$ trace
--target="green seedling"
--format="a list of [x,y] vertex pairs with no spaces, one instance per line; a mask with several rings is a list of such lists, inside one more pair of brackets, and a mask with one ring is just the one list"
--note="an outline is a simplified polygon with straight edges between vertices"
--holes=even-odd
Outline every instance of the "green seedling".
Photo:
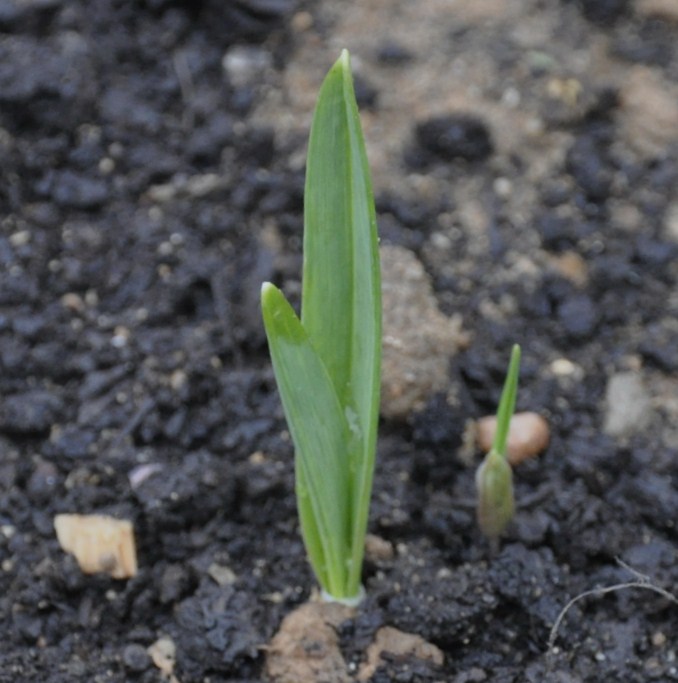
[[493,444],[476,473],[476,483],[478,494],[477,519],[481,530],[494,546],[499,538],[514,515],[515,508],[511,465],[507,459],[507,443],[511,419],[515,410],[521,351],[519,345],[513,345],[510,362],[497,413],[497,424]]
[[369,171],[351,74],[348,53],[345,49],[322,83],[312,123],[307,160],[304,207],[303,274],[301,320],[296,315],[280,290],[270,283],[262,285],[263,318],[279,392],[295,448],[296,495],[302,533],[309,560],[327,599],[356,604],[362,597],[361,573],[375,458],[379,402],[381,351],[381,291],[377,231]]

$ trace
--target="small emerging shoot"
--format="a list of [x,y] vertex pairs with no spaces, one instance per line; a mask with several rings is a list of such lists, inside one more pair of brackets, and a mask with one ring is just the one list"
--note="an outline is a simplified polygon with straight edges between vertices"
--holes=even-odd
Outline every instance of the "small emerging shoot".
[[262,311],[275,375],[295,450],[296,494],[302,532],[309,560],[326,597],[354,605],[362,598],[361,573],[375,458],[379,402],[381,351],[381,290],[375,210],[364,145],[347,52],[343,52],[322,83],[313,119],[308,150],[304,204],[303,280],[301,320],[279,290],[269,282],[262,286]]
[[521,352],[519,345],[513,345],[510,362],[497,413],[497,425],[492,447],[476,472],[476,483],[478,494],[477,518],[481,531],[490,541],[492,545],[496,546],[498,539],[513,517],[515,508],[511,467],[507,459],[507,443],[511,419],[515,410]]

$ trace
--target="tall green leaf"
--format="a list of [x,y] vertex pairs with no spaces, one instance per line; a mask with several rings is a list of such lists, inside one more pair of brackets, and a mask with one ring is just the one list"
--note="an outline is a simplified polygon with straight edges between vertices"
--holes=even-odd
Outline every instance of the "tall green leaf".
[[368,165],[351,75],[348,52],[344,51],[328,74],[320,90],[310,135],[305,189],[302,321],[327,369],[346,414],[356,447],[357,461],[350,464],[351,481],[352,543],[351,589],[358,590],[374,465],[379,403],[381,348],[381,299],[378,242],[374,204]]
[[335,598],[352,599],[360,594],[360,579],[375,457],[379,402],[381,338],[381,297],[377,229],[369,172],[351,75],[348,53],[344,51],[323,82],[314,114],[308,150],[304,219],[304,261],[301,323],[278,290],[267,283],[261,291],[264,320],[278,386],[296,450],[297,497],[302,530],[311,562],[322,587]]

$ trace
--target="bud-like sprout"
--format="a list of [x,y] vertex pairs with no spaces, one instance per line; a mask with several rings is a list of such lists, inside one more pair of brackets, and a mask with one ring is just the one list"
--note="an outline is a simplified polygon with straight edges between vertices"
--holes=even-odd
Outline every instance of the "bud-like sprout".
[[497,424],[493,444],[476,473],[476,484],[478,492],[477,520],[481,530],[494,546],[514,515],[515,507],[513,488],[512,470],[507,458],[507,443],[510,424],[515,408],[521,351],[519,345],[513,345],[511,358],[497,413]]

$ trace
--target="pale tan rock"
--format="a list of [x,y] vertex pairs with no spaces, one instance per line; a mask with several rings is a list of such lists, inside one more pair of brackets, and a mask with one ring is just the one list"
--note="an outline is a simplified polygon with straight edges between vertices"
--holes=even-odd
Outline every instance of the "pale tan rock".
[[[514,413],[511,421],[507,443],[507,458],[511,465],[516,465],[540,453],[547,447],[550,437],[549,426],[545,419],[537,413],[531,412]],[[476,436],[478,448],[485,453],[491,449],[496,430],[497,422],[496,416],[486,416],[477,421]]]
[[394,555],[394,549],[392,543],[374,534],[367,534],[365,540],[365,558],[373,563],[387,562],[393,559]]
[[59,543],[64,551],[74,555],[82,571],[87,574],[106,573],[117,579],[131,578],[137,574],[136,552],[132,522],[101,515],[58,514],[53,521]]
[[278,631],[266,649],[266,673],[271,683],[350,683],[352,680],[340,650],[337,630],[341,623],[353,615],[355,609],[336,603],[308,602],[298,608],[284,619]]
[[573,251],[567,251],[550,257],[551,264],[557,272],[577,286],[581,287],[585,286],[588,281],[588,268],[586,262],[580,255]]
[[417,635],[406,633],[392,627],[387,626],[379,629],[372,644],[367,648],[367,660],[361,667],[357,677],[357,681],[366,681],[370,679],[380,665],[384,663],[382,653],[388,653],[396,657],[414,657],[421,660],[430,661],[439,666],[444,663],[444,655],[440,649]]
[[678,23],[678,0],[638,0],[635,6],[635,10],[639,15],[649,17],[658,18],[676,23]]
[[547,93],[552,98],[560,100],[572,107],[576,106],[582,91],[582,83],[574,78],[551,78],[547,84]]
[[660,156],[666,152],[667,147],[678,140],[678,87],[667,81],[654,69],[642,65],[631,68],[620,92],[620,128],[629,145],[642,155],[650,158]]
[[306,32],[312,28],[314,23],[312,14],[306,11],[300,11],[293,15],[291,23],[292,29],[296,32]]
[[666,238],[678,243],[678,201],[673,201],[668,207],[665,215],[663,228]]
[[430,395],[447,388],[449,358],[468,341],[461,329],[461,322],[447,317],[439,311],[429,278],[422,264],[412,252],[402,247],[388,245],[381,248],[383,315],[383,341],[381,414],[390,418],[401,418],[422,407]]
[[625,199],[614,199],[609,202],[609,223],[627,232],[632,233],[637,232],[645,226],[645,218],[642,211],[632,201]]
[[81,313],[85,310],[85,303],[80,295],[76,293],[70,292],[65,294],[61,297],[60,302],[64,307],[72,312]]

